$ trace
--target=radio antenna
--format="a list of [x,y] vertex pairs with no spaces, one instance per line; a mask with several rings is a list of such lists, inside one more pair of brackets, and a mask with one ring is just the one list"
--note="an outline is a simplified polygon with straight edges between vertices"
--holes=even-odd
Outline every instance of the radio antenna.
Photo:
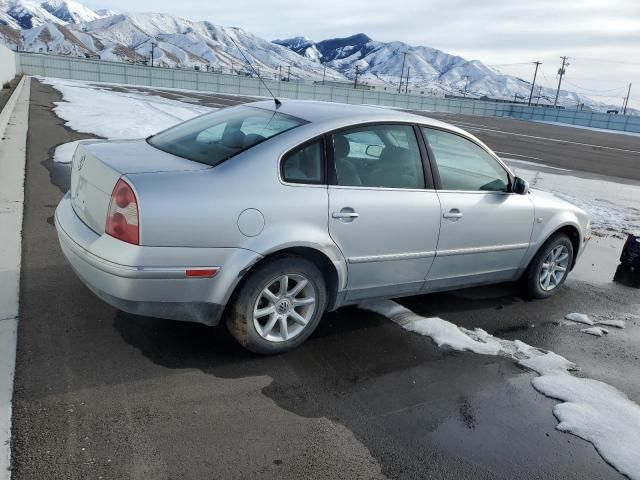
[[274,95],[260,75],[253,66],[244,53],[232,37],[233,36],[229,36],[229,38],[239,51],[249,67],[250,67],[259,79],[269,93],[272,97],[275,103],[275,109],[279,108],[283,103],[278,99]]

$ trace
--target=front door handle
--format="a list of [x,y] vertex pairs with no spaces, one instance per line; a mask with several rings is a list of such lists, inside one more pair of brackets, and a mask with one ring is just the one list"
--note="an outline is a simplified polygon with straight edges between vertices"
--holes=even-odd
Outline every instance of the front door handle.
[[332,212],[332,218],[337,219],[343,222],[351,222],[360,216],[358,213],[354,211],[354,209],[349,207],[345,207],[338,212]]
[[450,211],[443,214],[443,218],[448,219],[452,221],[456,221],[463,217],[463,214],[459,209],[455,208],[450,210]]

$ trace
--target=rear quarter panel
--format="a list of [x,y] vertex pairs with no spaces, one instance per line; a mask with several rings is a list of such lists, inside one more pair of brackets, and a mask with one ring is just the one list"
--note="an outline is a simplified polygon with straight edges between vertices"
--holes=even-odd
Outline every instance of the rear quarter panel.
[[[139,201],[141,245],[153,246],[243,248],[265,255],[290,247],[309,247],[324,253],[337,268],[340,285],[346,282],[346,268],[342,254],[328,235],[328,200],[327,187],[323,185],[288,185],[279,180],[278,161],[283,152],[304,141],[305,135],[283,135],[276,141],[267,141],[226,161],[212,169],[200,171],[133,174],[125,176],[134,186]],[[242,232],[239,226],[240,215],[251,209],[254,231],[248,235]],[[263,219],[263,228],[259,228],[259,216]]]

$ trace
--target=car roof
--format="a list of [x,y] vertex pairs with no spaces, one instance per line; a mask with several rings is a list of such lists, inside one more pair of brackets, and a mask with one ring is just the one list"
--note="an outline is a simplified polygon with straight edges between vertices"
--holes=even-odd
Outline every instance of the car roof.
[[[324,123],[335,121],[342,123],[360,123],[368,120],[378,122],[409,122],[445,128],[453,131],[462,132],[459,128],[438,120],[388,107],[364,105],[358,105],[308,100],[295,100],[283,99],[277,111],[289,115],[314,123]],[[273,110],[275,106],[273,99],[251,103],[246,105]]]

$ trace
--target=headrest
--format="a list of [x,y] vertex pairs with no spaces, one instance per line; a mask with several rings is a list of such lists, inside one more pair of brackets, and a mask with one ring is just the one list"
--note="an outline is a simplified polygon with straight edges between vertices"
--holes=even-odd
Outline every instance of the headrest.
[[350,145],[348,140],[344,136],[338,135],[334,135],[334,149],[336,158],[345,158],[349,155],[350,151]]
[[259,134],[247,134],[244,139],[243,142],[243,147],[246,148],[250,147],[266,139],[265,138],[265,137]]
[[411,164],[411,159],[409,155],[409,151],[405,148],[394,146],[386,146],[383,150],[380,157],[379,161],[385,166],[397,168],[405,167]]
[[222,138],[222,143],[227,147],[235,149],[243,148],[243,143],[245,138],[245,134],[241,131],[236,129],[231,129],[227,128],[224,132]]

